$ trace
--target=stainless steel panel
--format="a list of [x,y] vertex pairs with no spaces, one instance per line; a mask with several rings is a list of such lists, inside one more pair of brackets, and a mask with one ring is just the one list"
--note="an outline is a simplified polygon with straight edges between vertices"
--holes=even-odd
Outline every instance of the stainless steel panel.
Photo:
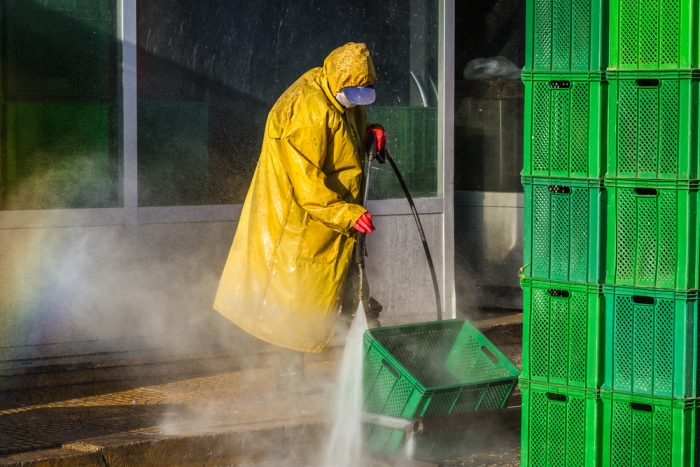
[[242,205],[204,205],[200,206],[181,206],[159,207],[144,207],[138,208],[138,224],[144,224],[184,223],[199,222],[238,221],[242,210]]
[[514,192],[523,192],[519,177],[523,162],[523,138],[524,86],[519,80],[486,80],[484,81],[458,81],[455,100],[455,189],[461,191]]
[[151,224],[139,226],[136,263],[131,281],[135,284],[133,305],[129,310],[128,320],[131,324],[127,330],[127,339],[132,340],[147,337],[165,343],[177,336],[178,344],[187,347],[197,345],[196,339],[204,330],[209,331],[211,342],[226,342],[221,333],[237,330],[234,325],[224,320],[212,307],[219,282],[238,222],[185,222],[173,224]]
[[[368,256],[365,262],[372,295],[383,305],[384,309],[380,318],[382,325],[390,325],[426,321],[433,321],[437,319],[432,281],[422,244],[412,216],[406,215],[378,216],[374,222],[377,229],[374,233],[368,236]],[[435,265],[439,284],[443,284],[442,231],[442,214],[421,215],[421,219]]]
[[74,343],[97,343],[123,339],[126,322],[123,313],[127,296],[124,292],[123,272],[124,226],[102,227],[85,227],[0,230],[0,270],[6,271],[0,283],[0,347],[6,348],[5,354],[13,353],[17,358],[34,355],[42,347]]
[[0,212],[0,230],[7,229],[61,227],[78,227],[120,225],[124,225],[124,208],[102,208],[100,209],[67,209],[45,210],[12,210]]
[[138,190],[137,129],[137,0],[121,0],[121,5],[119,21],[120,31],[119,35],[122,40],[122,54],[123,66],[122,85],[123,107],[123,170],[125,222],[127,226],[135,226],[137,222]]
[[522,294],[519,285],[518,270],[522,266],[523,254],[523,195],[519,193],[475,192],[456,192],[455,201],[455,268],[458,311],[469,316],[474,315],[478,309],[522,309]]

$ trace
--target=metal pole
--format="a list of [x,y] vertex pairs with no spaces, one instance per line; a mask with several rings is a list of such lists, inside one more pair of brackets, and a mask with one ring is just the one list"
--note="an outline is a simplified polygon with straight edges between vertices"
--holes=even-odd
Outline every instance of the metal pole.
[[439,7],[440,17],[439,21],[438,70],[438,90],[440,98],[438,104],[438,195],[443,197],[442,254],[442,292],[444,313],[447,318],[456,318],[456,305],[454,259],[454,114],[455,48],[455,0],[439,0]]
[[405,450],[405,457],[412,460],[415,455],[417,435],[423,432],[423,425],[421,419],[407,419],[381,414],[362,412],[362,422],[365,423],[388,428],[402,430],[406,433]]
[[406,431],[405,452],[405,457],[408,459],[413,459],[415,455],[416,447],[416,432],[412,430]]
[[135,231],[137,227],[138,197],[137,127],[137,0],[122,0],[120,37],[122,41],[122,52],[123,120],[122,124],[123,138],[123,197],[124,219],[127,230]]
[[362,422],[365,423],[384,427],[406,431],[407,430],[412,429],[416,421],[411,419],[407,419],[381,414],[365,412],[362,412]]

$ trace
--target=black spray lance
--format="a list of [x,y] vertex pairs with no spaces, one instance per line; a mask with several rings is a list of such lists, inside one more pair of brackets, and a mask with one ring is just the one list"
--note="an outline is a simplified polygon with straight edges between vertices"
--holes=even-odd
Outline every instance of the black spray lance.
[[[363,296],[364,263],[365,251],[366,234],[358,232],[358,246],[356,249],[356,263],[358,264],[359,276],[359,285],[358,296],[361,303]],[[368,160],[366,167],[366,175],[364,187],[363,201],[362,206],[366,208],[368,200],[371,171],[371,166],[373,161],[376,156],[376,142],[372,136],[372,142],[367,141],[370,148],[367,154]]]
[[[376,141],[373,133],[369,133],[367,144],[369,148],[367,155],[368,161],[366,168],[366,175],[363,200],[363,206],[366,207],[368,199],[372,163],[375,159],[381,164],[388,160],[397,177],[400,184],[405,194],[412,211],[420,236],[426,256],[431,274],[435,296],[437,315],[437,320],[442,320],[442,316],[441,303],[438,282],[432,258],[420,220],[415,205],[403,178],[394,160],[389,151],[385,148],[380,151],[376,150]],[[363,296],[362,286],[364,271],[365,241],[366,234],[358,234],[358,247],[356,250],[356,260],[358,264],[360,279],[360,284],[358,294],[361,301]]]

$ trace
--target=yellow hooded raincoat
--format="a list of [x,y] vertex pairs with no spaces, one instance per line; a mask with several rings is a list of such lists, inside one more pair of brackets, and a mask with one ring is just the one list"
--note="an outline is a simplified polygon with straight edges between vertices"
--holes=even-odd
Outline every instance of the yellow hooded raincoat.
[[245,331],[263,340],[285,348],[309,352],[320,352],[327,346],[333,334],[354,243],[352,224],[367,210],[360,206],[365,132],[367,123],[364,107],[344,109],[333,96],[344,87],[372,85],[377,77],[365,44],[349,43],[333,51],[326,59],[322,68],[314,68],[303,75],[278,99],[268,116],[260,159],[245,201],[240,220],[214,303],[214,308]]

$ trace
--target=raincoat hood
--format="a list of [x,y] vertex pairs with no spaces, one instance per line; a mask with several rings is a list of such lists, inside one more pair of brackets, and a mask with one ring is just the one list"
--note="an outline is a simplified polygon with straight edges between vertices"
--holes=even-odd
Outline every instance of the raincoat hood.
[[328,80],[331,92],[333,96],[345,87],[355,86],[360,87],[368,86],[374,84],[376,80],[376,74],[369,50],[364,43],[354,43],[350,42],[332,51],[324,61],[324,70]]

